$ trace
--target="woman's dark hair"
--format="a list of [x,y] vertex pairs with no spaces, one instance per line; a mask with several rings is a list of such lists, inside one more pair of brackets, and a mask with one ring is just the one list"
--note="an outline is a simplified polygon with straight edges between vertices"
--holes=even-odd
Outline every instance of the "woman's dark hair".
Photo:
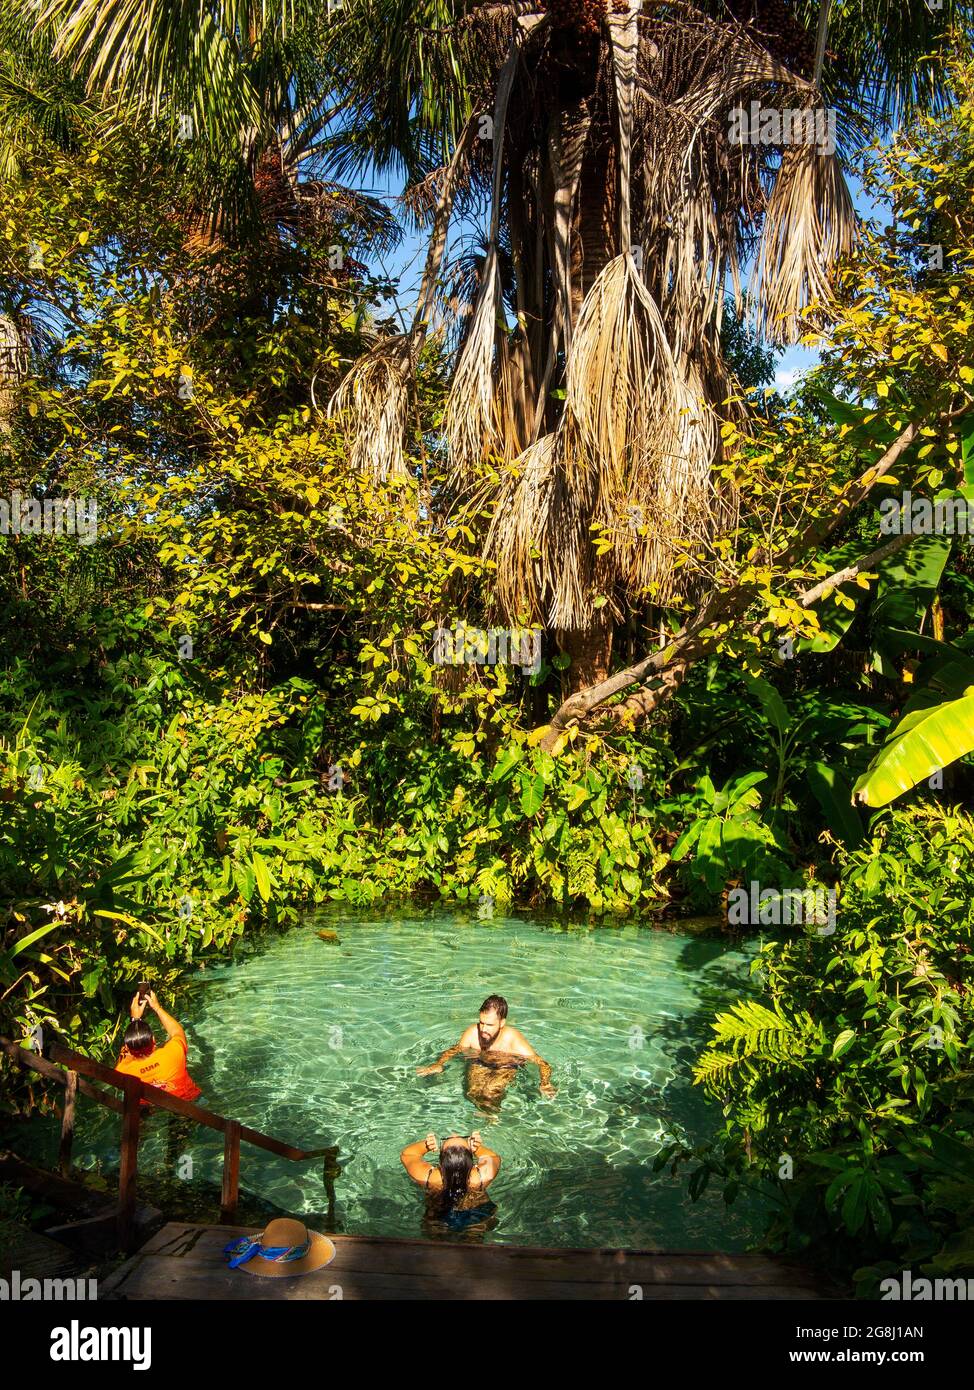
[[440,1149],[439,1160],[439,1168],[444,1186],[439,1196],[438,1213],[446,1217],[457,1207],[467,1193],[469,1176],[474,1163],[473,1155],[467,1145],[457,1143]]
[[124,1037],[124,1044],[131,1055],[137,1058],[148,1056],[154,1048],[155,1044],[154,1036],[150,1027],[144,1019],[131,1020],[126,1030]]
[[508,1005],[506,999],[498,995],[490,995],[481,1006],[480,1013],[495,1011],[500,1019],[506,1019],[508,1012]]

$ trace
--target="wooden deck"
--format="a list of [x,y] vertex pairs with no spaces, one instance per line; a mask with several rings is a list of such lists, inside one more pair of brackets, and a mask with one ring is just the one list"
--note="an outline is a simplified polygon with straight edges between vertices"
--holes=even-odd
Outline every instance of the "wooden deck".
[[21,1281],[29,1279],[59,1279],[85,1277],[93,1273],[90,1262],[78,1258],[61,1243],[9,1220],[0,1220],[0,1278],[10,1280],[15,1270],[19,1271]]
[[227,1269],[221,1250],[230,1240],[253,1230],[248,1228],[170,1222],[99,1288],[99,1298],[142,1300],[371,1300],[629,1300],[638,1285],[644,1300],[793,1300],[829,1298],[830,1294],[808,1272],[761,1256],[699,1253],[668,1254],[615,1250],[548,1250],[496,1245],[487,1246],[348,1236],[332,1236],[338,1251],[331,1264],[309,1275],[270,1279]]

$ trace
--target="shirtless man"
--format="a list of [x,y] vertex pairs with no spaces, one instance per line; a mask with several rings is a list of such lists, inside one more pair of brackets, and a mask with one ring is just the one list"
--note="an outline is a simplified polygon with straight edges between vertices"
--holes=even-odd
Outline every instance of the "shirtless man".
[[539,1066],[541,1094],[549,1098],[556,1094],[556,1089],[551,1083],[551,1066],[542,1059],[519,1031],[507,1023],[508,1005],[505,999],[497,995],[490,995],[480,1008],[478,1023],[465,1030],[457,1044],[443,1052],[434,1064],[416,1069],[419,1076],[442,1072],[447,1061],[464,1052],[469,1062],[467,1083],[468,1095],[471,1100],[483,1102],[490,1109],[494,1109],[517,1070],[528,1061]]

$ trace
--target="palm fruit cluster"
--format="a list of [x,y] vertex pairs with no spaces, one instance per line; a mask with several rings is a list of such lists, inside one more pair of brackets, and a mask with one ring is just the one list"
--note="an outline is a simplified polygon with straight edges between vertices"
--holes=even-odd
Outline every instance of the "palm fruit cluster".
[[590,37],[598,34],[608,11],[608,0],[546,0],[544,7],[551,19],[552,26],[556,29],[573,30],[577,35]]
[[814,64],[815,40],[795,18],[784,0],[725,0],[729,12],[741,22],[753,28],[769,52],[793,73],[810,74]]
[[279,218],[292,208],[294,203],[294,194],[290,183],[282,170],[279,152],[273,149],[267,149],[261,156],[254,177],[254,189],[265,216],[270,219]]

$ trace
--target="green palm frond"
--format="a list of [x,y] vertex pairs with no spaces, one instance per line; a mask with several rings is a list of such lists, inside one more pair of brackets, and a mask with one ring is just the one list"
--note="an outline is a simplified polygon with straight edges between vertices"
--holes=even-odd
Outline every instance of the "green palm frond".
[[198,186],[200,205],[212,208],[211,232],[248,219],[260,220],[255,180],[262,163],[273,156],[295,190],[301,169],[319,166],[330,123],[342,104],[334,99],[329,62],[331,25],[327,7],[305,0],[278,0],[257,6],[224,0],[35,0],[32,9],[35,37],[49,44],[54,59],[103,102],[112,103],[128,121],[151,122],[159,132],[167,132],[181,163]]
[[252,65],[267,78],[268,37],[277,28],[285,34],[293,5],[264,7],[264,23],[257,28],[256,16],[246,4],[213,5],[201,0],[186,3],[164,3],[142,0],[40,0],[36,7],[38,30],[52,35],[55,55],[85,75],[88,88],[117,96],[130,111],[151,114],[154,118],[175,120],[182,112],[192,116],[197,127],[214,138],[261,124],[263,108]]
[[[905,4],[900,0],[832,0],[821,88],[826,101],[838,105],[854,90],[873,124],[880,129],[910,118],[918,112],[944,108],[942,74],[935,55],[939,46],[955,26],[970,24],[970,6],[963,0],[942,0],[936,10],[923,3]],[[818,22],[822,0],[794,0],[794,14],[813,34]]]
[[755,1065],[799,1059],[806,1052],[816,1033],[814,1021],[807,1013],[789,1017],[754,1000],[738,1001],[729,1011],[718,1014],[714,1024],[714,1042],[703,1054],[694,1068],[694,1081],[710,1086],[726,1080],[737,1071],[752,1072]]
[[[405,173],[410,184],[448,160],[472,111],[476,75],[490,60],[490,54],[476,47],[471,29],[458,22],[465,7],[452,0],[347,0],[330,34],[337,86],[351,98],[339,134],[333,138],[332,153],[340,162],[336,177],[358,176],[368,167]],[[508,51],[515,32],[510,21],[504,53]],[[356,140],[356,132],[369,131],[368,141]],[[483,108],[493,107],[492,97]]]
[[88,97],[83,81],[52,55],[50,42],[43,36],[35,34],[25,8],[8,0],[0,0],[0,179],[16,177],[28,155],[42,147],[68,152],[76,150],[87,139],[110,130],[115,123],[111,108]]

